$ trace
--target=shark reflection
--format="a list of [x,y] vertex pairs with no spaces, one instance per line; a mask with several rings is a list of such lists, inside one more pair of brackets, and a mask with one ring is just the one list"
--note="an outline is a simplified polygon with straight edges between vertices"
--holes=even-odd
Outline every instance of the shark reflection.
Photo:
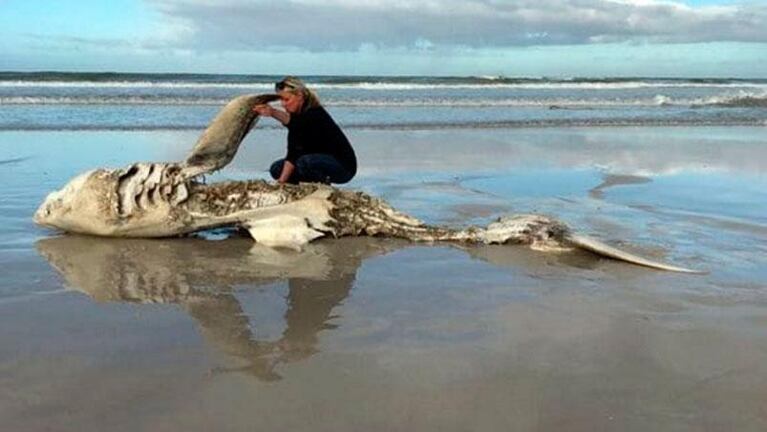
[[589,191],[589,196],[595,199],[604,200],[604,191],[613,187],[625,185],[631,185],[648,183],[652,182],[652,178],[634,175],[627,175],[605,174],[603,177],[603,182]]
[[[309,243],[302,252],[275,249],[254,244],[249,238],[229,238],[224,241],[213,241],[196,238],[177,238],[172,240],[107,238],[73,235],[41,239],[36,245],[39,252],[64,278],[69,288],[82,292],[98,302],[156,303],[178,304],[194,319],[204,340],[226,358],[225,365],[213,369],[214,373],[234,371],[244,372],[266,382],[281,379],[276,370],[280,365],[307,359],[318,352],[319,332],[333,329],[333,309],[347,298],[353,286],[358,269],[366,259],[412,246],[408,241],[352,237]],[[461,251],[474,259],[499,267],[520,270],[533,277],[566,277],[572,268],[593,269],[599,267],[600,259],[584,252],[573,252],[554,255],[495,245],[476,246],[445,245]],[[251,329],[250,320],[235,294],[251,288],[285,280],[288,284],[283,333],[275,340],[258,340]]]
[[[99,302],[159,303],[178,304],[195,320],[205,341],[227,357],[227,365],[217,368],[213,372],[241,371],[265,381],[273,381],[282,378],[275,370],[279,365],[303,360],[318,352],[318,335],[320,331],[334,328],[332,310],[347,297],[354,283],[357,270],[365,259],[403,247],[406,243],[395,241],[352,238],[309,244],[302,252],[282,251],[255,245],[248,239],[231,238],[226,241],[208,241],[200,239],[175,239],[171,241],[138,239],[110,239],[82,236],[69,235],[37,241],[37,249],[64,278],[69,287],[84,293]],[[278,340],[255,340],[249,320],[235,294],[237,290],[271,283],[288,279],[287,311],[284,316],[285,328]]]

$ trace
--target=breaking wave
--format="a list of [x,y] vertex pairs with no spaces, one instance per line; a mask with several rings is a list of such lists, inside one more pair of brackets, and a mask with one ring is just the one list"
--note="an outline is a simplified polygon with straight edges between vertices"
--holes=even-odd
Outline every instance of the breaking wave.
[[715,96],[699,103],[694,103],[693,106],[700,107],[710,106],[732,108],[767,108],[767,92],[756,93],[740,92],[739,94],[730,96]]
[[[750,108],[767,107],[767,94],[748,94],[737,96],[717,96],[705,99],[679,98],[659,94],[652,97],[624,98],[561,98],[543,97],[531,98],[515,97],[495,98],[469,97],[465,98],[437,97],[358,98],[347,98],[329,97],[323,99],[324,105],[335,107],[384,108],[391,107],[442,107],[465,108],[501,107],[525,107],[557,109],[578,109],[624,107],[644,107],[685,106],[700,107],[711,106],[727,108],[745,107]],[[81,105],[85,106],[94,105],[114,106],[137,105],[176,106],[222,106],[231,100],[231,96],[213,97],[169,95],[108,95],[84,96],[0,96],[0,105]]]

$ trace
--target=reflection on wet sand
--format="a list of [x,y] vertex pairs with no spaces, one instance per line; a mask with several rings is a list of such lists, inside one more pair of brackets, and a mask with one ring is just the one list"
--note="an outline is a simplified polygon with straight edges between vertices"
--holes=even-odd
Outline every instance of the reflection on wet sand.
[[[236,371],[245,372],[266,382],[281,379],[275,370],[279,365],[307,359],[318,352],[319,332],[334,328],[332,311],[350,294],[359,267],[364,260],[409,246],[408,242],[387,239],[345,238],[311,243],[301,252],[277,250],[257,245],[247,238],[230,238],[223,242],[190,238],[169,240],[119,239],[66,235],[39,240],[37,250],[64,278],[68,286],[100,302],[171,303],[180,305],[196,322],[205,341],[226,357],[225,365],[215,368],[213,373]],[[553,254],[538,253],[517,247],[451,245],[477,259],[505,268],[524,268],[525,272],[534,277],[558,277],[570,274],[573,268],[594,270],[603,260],[584,252]],[[238,291],[287,279],[288,285],[283,333],[277,340],[259,340],[254,337],[249,318],[236,295]]]
[[557,276],[571,275],[574,268],[586,270],[595,270],[607,260],[598,257],[588,252],[577,250],[560,253],[544,253],[526,250],[522,248],[509,247],[504,245],[478,245],[465,247],[456,246],[464,251],[473,258],[490,263],[495,266],[505,268],[524,268],[527,274],[534,277]]
[[[318,332],[333,328],[331,310],[347,297],[354,283],[356,272],[363,260],[403,246],[401,242],[351,238],[310,244],[303,252],[281,251],[254,245],[250,239],[229,239],[225,241],[208,241],[196,239],[151,240],[137,239],[113,239],[68,235],[39,241],[36,248],[62,275],[70,288],[80,291],[99,302],[175,303],[184,308],[196,321],[204,339],[231,360],[227,366],[218,368],[213,372],[241,371],[267,381],[280,379],[275,369],[279,364],[303,360],[317,352]],[[257,286],[288,279],[289,290],[286,300],[285,329],[278,340],[256,341],[249,325],[249,320],[235,294],[237,288]]]
[[603,178],[603,182],[589,191],[589,197],[596,199],[603,199],[605,190],[612,187],[623,185],[641,184],[648,183],[652,181],[650,178],[646,177],[630,175],[620,175],[606,174]]

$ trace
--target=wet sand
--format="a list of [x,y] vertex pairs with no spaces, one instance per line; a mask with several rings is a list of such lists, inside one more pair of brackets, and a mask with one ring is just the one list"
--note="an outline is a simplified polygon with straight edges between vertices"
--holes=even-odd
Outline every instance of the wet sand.
[[[648,431],[762,431],[767,425],[767,157],[762,128],[617,128],[593,129],[398,131],[353,131],[363,170],[349,186],[382,196],[398,208],[433,223],[485,223],[501,214],[537,211],[557,216],[582,232],[654,258],[710,271],[703,277],[657,272],[580,253],[546,254],[515,246],[468,247],[412,244],[386,239],[321,240],[300,253],[259,248],[246,238],[150,240],[123,240],[61,235],[35,227],[30,216],[45,194],[81,171],[98,166],[119,166],[137,160],[178,160],[197,139],[194,132],[0,132],[0,269],[0,420],[3,430],[152,431],[260,430],[279,431],[499,431]],[[229,168],[209,179],[265,177],[270,160],[282,154],[282,137],[275,131],[255,131]]]

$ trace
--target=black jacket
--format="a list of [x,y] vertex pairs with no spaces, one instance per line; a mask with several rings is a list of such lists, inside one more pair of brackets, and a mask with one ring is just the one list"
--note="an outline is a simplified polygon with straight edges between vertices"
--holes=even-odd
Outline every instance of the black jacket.
[[356,172],[357,166],[356,155],[349,141],[340,128],[322,106],[310,108],[300,114],[291,114],[290,120],[287,125],[288,131],[288,150],[285,159],[294,164],[301,156],[309,154],[327,154],[336,158],[353,176]]

